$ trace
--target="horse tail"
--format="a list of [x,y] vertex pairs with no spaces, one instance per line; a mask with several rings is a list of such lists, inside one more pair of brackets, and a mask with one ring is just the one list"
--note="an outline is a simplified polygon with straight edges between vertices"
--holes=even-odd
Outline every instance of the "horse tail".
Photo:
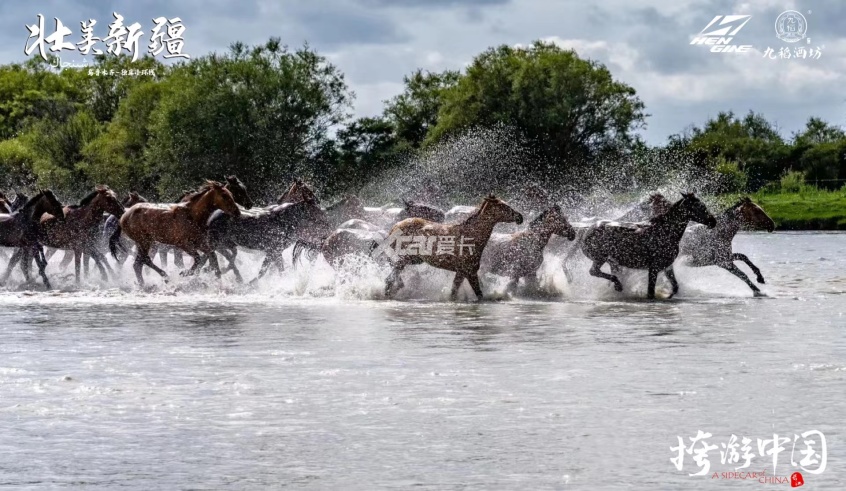
[[109,249],[113,257],[117,260],[117,249],[119,248],[125,252],[125,250],[122,244],[120,244],[120,238],[122,231],[120,223],[118,223],[115,230],[112,234],[109,239]]
[[320,246],[304,240],[297,240],[294,244],[292,252],[292,263],[295,267],[300,262],[304,253],[309,261],[311,261],[315,259],[320,248]]

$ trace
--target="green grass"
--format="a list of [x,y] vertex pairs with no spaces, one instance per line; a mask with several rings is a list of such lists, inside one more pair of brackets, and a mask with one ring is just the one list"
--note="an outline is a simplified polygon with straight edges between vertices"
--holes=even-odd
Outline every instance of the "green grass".
[[[759,192],[750,197],[765,210],[770,217],[775,221],[777,230],[846,230],[846,189],[831,191],[822,190],[811,187],[807,187],[797,192]],[[735,199],[736,196],[723,196],[720,201]]]

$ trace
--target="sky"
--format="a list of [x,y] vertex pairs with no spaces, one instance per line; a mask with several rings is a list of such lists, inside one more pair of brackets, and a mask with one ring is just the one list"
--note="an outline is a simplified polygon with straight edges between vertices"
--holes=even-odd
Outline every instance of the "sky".
[[[142,41],[148,43],[154,17],[180,17],[185,27],[183,52],[197,58],[212,51],[224,52],[234,40],[257,45],[275,35],[293,49],[307,43],[344,72],[347,83],[355,95],[354,116],[380,115],[385,101],[402,91],[402,78],[417,68],[432,71],[464,68],[475,56],[493,45],[527,45],[538,39],[551,41],[607,66],[615,78],[632,86],[646,105],[647,127],[640,132],[649,144],[664,144],[669,136],[729,110],[741,115],[754,110],[774,122],[786,138],[801,129],[812,115],[842,126],[846,121],[846,2],[839,0],[795,1],[779,0],[693,1],[665,0],[608,0],[580,1],[558,0],[307,0],[297,1],[241,0],[229,3],[221,0],[139,1],[131,2],[75,0],[36,2],[3,2],[0,11],[0,63],[24,61],[28,31],[26,26],[37,22],[37,14],[44,14],[47,34],[54,32],[56,17],[73,31],[66,40],[75,43],[81,40],[80,21],[96,20],[95,35],[104,39],[115,12],[123,16],[127,25],[137,21],[146,32]],[[712,53],[709,47],[689,44],[716,16],[751,15],[730,43],[753,46],[746,53]],[[796,10],[806,18],[806,37],[792,44],[777,38],[776,19],[786,10]],[[779,51],[785,47],[794,55],[798,46],[819,51],[819,58],[778,58]],[[63,61],[83,60],[77,52],[62,52]],[[743,21],[731,24],[732,30]]]

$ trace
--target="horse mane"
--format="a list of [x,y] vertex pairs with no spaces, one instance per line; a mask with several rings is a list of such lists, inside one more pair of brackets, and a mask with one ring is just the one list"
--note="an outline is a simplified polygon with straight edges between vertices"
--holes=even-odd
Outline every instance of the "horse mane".
[[194,204],[200,200],[203,196],[213,188],[213,184],[210,182],[204,185],[196,191],[189,194],[190,196],[187,203]]
[[748,196],[743,196],[745,197],[740,198],[735,204],[727,208],[723,213],[723,214],[727,214],[732,212],[735,211],[735,210],[748,202],[752,202]]
[[21,211],[26,210],[30,208],[35,205],[42,196],[44,196],[44,191],[42,190],[27,201],[20,209]]
[[471,221],[478,219],[481,215],[482,212],[486,207],[488,203],[496,199],[493,194],[491,194],[483,200],[482,204],[475,208],[475,210],[461,223],[468,224],[473,222]]
[[658,214],[653,217],[649,219],[650,224],[653,225],[665,222],[669,214],[677,208],[687,197],[685,197],[672,204],[671,205],[666,212]]
[[98,194],[100,190],[96,189],[87,195],[80,201],[78,205],[71,205],[76,208],[87,206],[91,203]]

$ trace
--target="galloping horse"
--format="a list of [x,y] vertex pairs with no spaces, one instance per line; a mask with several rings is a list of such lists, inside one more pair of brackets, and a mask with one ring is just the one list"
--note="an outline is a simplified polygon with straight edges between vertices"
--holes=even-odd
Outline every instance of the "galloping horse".
[[[110,214],[104,223],[100,241],[107,249],[109,239],[118,227],[120,218],[121,217]],[[126,197],[121,201],[121,205],[126,209],[131,207],[138,203],[147,202],[149,201],[135,191],[130,191]],[[115,258],[119,265],[124,263],[128,255],[125,251],[132,246],[127,239],[121,237],[121,245],[118,249],[119,256]]]
[[283,269],[282,254],[287,247],[298,242],[303,242],[316,247],[331,230],[326,214],[313,200],[304,200],[293,203],[287,203],[242,213],[237,217],[229,217],[221,211],[215,211],[208,220],[209,240],[212,248],[225,256],[238,282],[242,282],[242,278],[235,264],[235,254],[238,246],[248,249],[262,251],[266,255],[256,279],[263,277],[271,265],[276,265],[279,269]]
[[[481,286],[478,276],[480,259],[496,223],[511,223],[522,224],[523,216],[503,201],[492,194],[485,198],[473,214],[460,224],[441,224],[418,218],[410,218],[399,222],[391,228],[389,237],[409,236],[422,238],[426,246],[421,246],[417,254],[409,254],[415,251],[407,250],[395,260],[392,271],[386,280],[385,295],[390,299],[403,285],[400,272],[408,265],[427,263],[434,267],[455,272],[450,298],[455,300],[459,288],[466,277],[479,301],[483,298]],[[460,247],[457,254],[444,248],[442,253],[442,243]],[[431,249],[435,239],[439,241],[437,252]],[[465,247],[469,250],[469,254],[462,254]]]
[[667,212],[652,218],[648,224],[628,226],[601,221],[589,228],[581,245],[582,252],[593,262],[590,274],[613,282],[616,291],[622,291],[622,285],[617,276],[603,273],[600,268],[604,263],[636,269],[647,269],[649,274],[647,295],[649,299],[655,299],[655,285],[658,272],[663,270],[672,285],[672,294],[678,293],[678,284],[675,277],[672,265],[679,253],[679,243],[690,220],[707,225],[710,229],[716,227],[716,220],[708,211],[705,205],[691,193],[682,193],[683,198],[671,206]]
[[[248,210],[253,207],[253,202],[248,193],[245,185],[234,175],[226,176],[225,189],[230,191],[236,203]],[[179,268],[184,267],[182,254],[178,248],[166,246],[158,245],[158,253],[162,267],[167,267],[167,256],[168,252],[172,251],[174,255],[174,265]],[[183,203],[187,202],[196,194],[202,190],[196,191],[184,191],[177,201],[179,203]]]
[[138,203],[124,213],[117,229],[110,238],[109,247],[113,256],[117,257],[118,242],[122,231],[136,243],[137,249],[135,261],[133,266],[139,285],[144,286],[142,270],[145,264],[166,279],[168,274],[153,263],[149,256],[149,251],[154,242],[178,247],[194,258],[194,264],[186,274],[194,274],[200,266],[200,251],[207,256],[217,276],[221,275],[217,259],[209,242],[207,232],[207,220],[217,208],[230,215],[237,217],[241,212],[232,195],[221,183],[208,180],[206,186],[190,198],[188,202],[167,206],[159,206],[148,203]]
[[752,290],[755,296],[762,295],[759,288],[751,282],[744,272],[735,265],[733,261],[744,261],[756,275],[757,282],[763,284],[765,281],[759,269],[743,254],[733,253],[732,244],[733,239],[739,230],[759,230],[764,229],[771,233],[775,227],[773,220],[757,205],[749,197],[744,197],[716,218],[717,224],[715,228],[709,229],[698,225],[691,228],[685,235],[680,244],[680,256],[684,257],[683,264],[696,267],[716,265],[730,272],[745,282]]
[[46,214],[41,218],[41,241],[43,245],[57,249],[64,249],[73,251],[75,262],[75,281],[79,283],[80,277],[81,257],[84,252],[94,259],[103,279],[107,279],[106,269],[108,265],[103,254],[97,248],[97,239],[104,213],[120,217],[125,211],[114,191],[105,186],[99,186],[80,201],[78,205],[64,207],[64,220],[60,221],[57,216]]
[[[19,248],[23,251],[22,255],[21,268],[27,282],[30,281],[29,270],[30,258],[34,258],[46,288],[50,290],[50,284],[45,272],[46,262],[42,246],[39,241],[39,222],[43,214],[47,213],[56,216],[60,221],[64,219],[63,207],[51,190],[47,189],[41,191],[30,199],[19,209],[9,214],[0,215],[0,246]],[[0,284],[5,283],[12,271],[14,265],[11,260],[0,280]]]
[[560,206],[556,204],[542,213],[530,222],[526,230],[508,235],[501,239],[492,237],[488,244],[486,256],[483,260],[483,269],[487,269],[494,274],[511,278],[508,288],[510,290],[516,288],[520,278],[525,277],[527,283],[537,285],[537,272],[543,261],[543,252],[553,233],[573,241],[577,234],[562,212]]
[[445,219],[445,212],[436,207],[426,204],[422,204],[409,200],[403,200],[404,209],[396,216],[398,222],[407,218],[422,218],[434,222],[443,223]]
[[[640,203],[621,216],[614,220],[614,222],[639,222],[647,220],[653,217],[667,212],[673,204],[660,193],[652,193],[646,200]],[[582,225],[575,227],[576,237],[574,241],[568,245],[565,252],[562,257],[562,268],[568,281],[572,284],[572,276],[570,264],[575,255],[581,250],[581,245],[587,233],[591,227],[590,225]],[[596,219],[591,220],[595,223]]]

